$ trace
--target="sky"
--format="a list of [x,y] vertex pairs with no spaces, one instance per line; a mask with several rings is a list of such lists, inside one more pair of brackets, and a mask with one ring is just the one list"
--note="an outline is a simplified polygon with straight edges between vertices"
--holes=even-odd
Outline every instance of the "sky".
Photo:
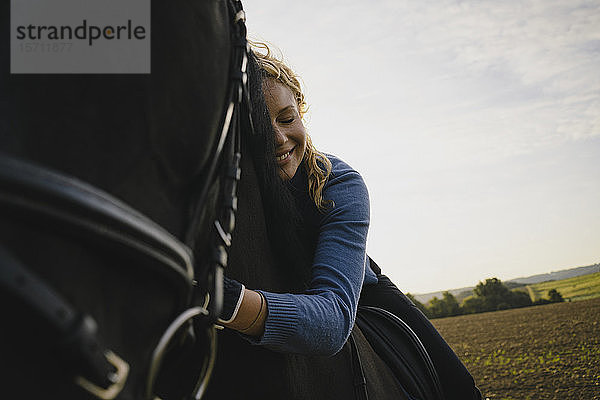
[[268,41],[280,49],[287,63],[302,77],[309,107],[306,126],[317,148],[342,158],[362,174],[369,189],[372,213],[367,252],[404,292],[421,293],[470,286],[493,276],[503,280],[600,262],[600,1],[565,0],[515,1],[398,0],[346,1],[319,0],[289,1],[253,0],[244,2],[250,39]]

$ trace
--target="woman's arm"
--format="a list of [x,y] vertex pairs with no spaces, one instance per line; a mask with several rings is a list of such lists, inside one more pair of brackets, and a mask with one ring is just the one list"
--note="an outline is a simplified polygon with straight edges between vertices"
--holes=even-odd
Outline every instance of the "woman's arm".
[[312,277],[310,288],[303,294],[276,293],[260,291],[265,297],[268,313],[264,323],[264,330],[261,336],[247,338],[253,343],[266,346],[277,351],[307,354],[332,355],[341,349],[348,337],[353,326],[365,272],[366,242],[369,223],[369,202],[367,189],[361,176],[349,166],[337,159],[331,159],[334,164],[333,173],[324,190],[324,198],[334,202],[334,207],[321,215],[320,228],[312,269]]
[[322,214],[319,223],[319,234],[312,267],[312,277],[309,289],[303,294],[276,293],[244,289],[242,300],[236,316],[232,321],[223,325],[243,333],[249,341],[278,351],[307,354],[332,355],[342,348],[353,326],[365,272],[366,244],[369,222],[369,201],[367,188],[361,176],[349,166],[337,159],[331,158],[334,165],[333,172],[323,191],[324,198],[334,202],[333,208]]

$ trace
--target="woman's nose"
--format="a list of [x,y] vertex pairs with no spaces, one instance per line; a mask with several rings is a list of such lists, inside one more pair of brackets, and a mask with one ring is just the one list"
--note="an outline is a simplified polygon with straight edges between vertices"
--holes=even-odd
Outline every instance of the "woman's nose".
[[282,130],[277,127],[274,127],[275,138],[275,142],[277,146],[283,145],[288,139],[286,135],[282,132]]

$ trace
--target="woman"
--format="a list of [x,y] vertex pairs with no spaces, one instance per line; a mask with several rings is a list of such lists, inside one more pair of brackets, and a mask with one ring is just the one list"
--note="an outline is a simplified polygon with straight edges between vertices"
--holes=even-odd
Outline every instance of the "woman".
[[366,255],[366,241],[369,223],[369,201],[367,189],[360,175],[343,161],[332,155],[326,155],[316,150],[301,121],[307,108],[298,78],[282,61],[272,56],[267,46],[260,44],[260,49],[265,51],[255,53],[264,76],[263,91],[275,137],[276,157],[280,178],[287,183],[298,207],[307,236],[305,245],[313,255],[309,281],[306,290],[298,294],[250,290],[235,280],[225,279],[225,306],[220,323],[241,333],[251,342],[277,351],[308,354],[332,355],[339,351],[349,337],[356,315],[358,303],[382,307],[399,316],[414,329],[430,352],[441,379],[447,399],[480,398],[472,378],[459,360],[422,313],[407,299]]

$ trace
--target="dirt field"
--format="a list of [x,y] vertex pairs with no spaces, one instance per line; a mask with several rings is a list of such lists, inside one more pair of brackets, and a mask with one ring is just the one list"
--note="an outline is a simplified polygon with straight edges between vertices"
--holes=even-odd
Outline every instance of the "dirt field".
[[491,400],[509,399],[514,400],[600,400],[600,297],[590,300],[555,304],[433,320],[434,324],[470,370],[483,394]]

